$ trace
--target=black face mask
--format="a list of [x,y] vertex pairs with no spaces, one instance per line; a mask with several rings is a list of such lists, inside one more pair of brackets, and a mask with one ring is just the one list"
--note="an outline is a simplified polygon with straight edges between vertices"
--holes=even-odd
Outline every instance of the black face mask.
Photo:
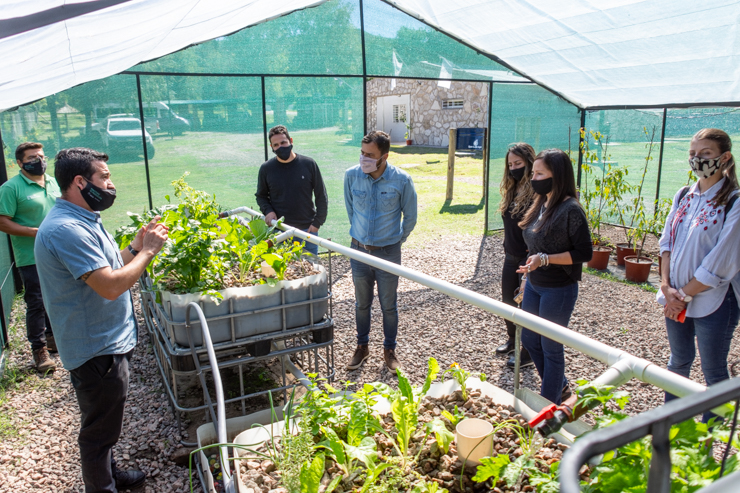
[[535,193],[541,195],[545,195],[551,192],[553,187],[553,178],[546,178],[548,179],[537,180],[533,180],[530,182]]
[[35,159],[35,160],[27,162],[22,163],[22,169],[28,173],[32,175],[39,176],[44,174],[47,168],[47,163],[45,159]]
[[519,181],[524,177],[526,171],[526,167],[520,167],[522,168],[509,169],[509,174],[514,180],[518,182]]
[[81,195],[90,208],[94,211],[104,211],[112,206],[116,198],[116,189],[103,189],[86,180],[87,184],[81,191]]
[[273,151],[278,157],[280,159],[284,161],[287,161],[290,157],[292,152],[293,146],[294,145],[291,145],[287,146],[283,146],[279,147]]

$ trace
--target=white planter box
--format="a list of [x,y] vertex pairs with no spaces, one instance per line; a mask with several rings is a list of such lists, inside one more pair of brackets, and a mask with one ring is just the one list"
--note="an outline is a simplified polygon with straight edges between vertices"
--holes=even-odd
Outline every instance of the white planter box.
[[[320,322],[328,311],[328,300],[256,313],[248,313],[257,310],[277,307],[319,298],[326,298],[328,294],[328,286],[327,273],[323,266],[317,265],[319,273],[297,280],[279,282],[274,286],[263,284],[249,287],[231,288],[220,291],[224,299],[218,303],[212,297],[195,294],[178,295],[167,291],[161,291],[162,309],[172,323],[167,329],[171,341],[181,346],[189,346],[185,324],[186,307],[192,301],[200,305],[206,318],[213,343],[232,341],[232,322],[235,339],[239,339],[283,330],[283,315],[286,329],[301,327]],[[192,334],[195,346],[202,345],[202,334],[197,315],[191,310]],[[238,316],[217,320],[207,320],[212,318],[234,313]]]

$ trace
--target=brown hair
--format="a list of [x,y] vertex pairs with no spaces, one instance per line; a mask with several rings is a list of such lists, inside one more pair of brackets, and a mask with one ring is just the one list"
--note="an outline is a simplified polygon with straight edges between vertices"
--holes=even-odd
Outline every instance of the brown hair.
[[[501,182],[500,189],[501,200],[499,206],[500,213],[503,214],[514,204],[511,212],[512,216],[516,216],[523,212],[528,207],[532,200],[534,194],[530,182],[532,167],[535,157],[535,152],[530,144],[519,142],[511,145],[506,154],[504,162],[505,167],[504,172],[504,176]],[[510,175],[508,165],[508,158],[511,153],[521,158],[525,161],[525,170],[524,177],[518,182]]]
[[[717,207],[726,205],[735,190],[739,189],[738,181],[735,169],[735,163],[734,158],[731,153],[730,159],[724,163],[721,164],[720,171],[726,180],[712,201]],[[712,128],[707,128],[699,130],[693,137],[692,140],[701,140],[705,139],[710,140],[716,143],[721,153],[731,152],[732,147],[732,143],[728,134],[720,129]]]
[[[569,197],[577,200],[575,179],[571,160],[565,152],[559,149],[549,149],[541,152],[536,156],[535,160],[542,160],[545,166],[552,174],[553,183],[551,201],[540,221],[535,228],[535,231],[549,231],[551,224],[551,219],[557,207]],[[522,220],[519,224],[520,228],[525,229],[530,225],[537,222],[541,208],[547,200],[546,195],[537,194],[533,203]]]
[[389,153],[390,149],[390,136],[386,133],[382,131],[376,130],[372,131],[362,138],[362,143],[375,143],[379,149],[382,155]]
[[30,142],[24,142],[17,147],[15,152],[15,156],[17,161],[22,161],[23,158],[26,151],[29,150],[42,149],[43,147],[42,143]]
[[280,134],[281,134],[285,135],[290,141],[290,136],[288,130],[285,126],[281,125],[277,125],[270,129],[268,135],[268,140],[271,144],[271,140],[272,136]]

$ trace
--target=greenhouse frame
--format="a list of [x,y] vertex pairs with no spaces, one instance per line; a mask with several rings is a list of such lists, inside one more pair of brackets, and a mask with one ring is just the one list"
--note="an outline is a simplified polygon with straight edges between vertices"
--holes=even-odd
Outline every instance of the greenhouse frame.
[[[105,0],[69,3],[53,0],[41,2],[3,2],[0,39],[4,71],[0,78],[0,138],[3,144],[1,183],[18,172],[13,152],[20,141],[41,141],[50,157],[62,148],[76,146],[100,147],[111,155],[110,166],[120,197],[116,207],[102,215],[111,232],[126,220],[126,211],[138,211],[165,203],[171,181],[190,171],[189,184],[212,193],[227,207],[252,204],[258,166],[268,157],[267,129],[274,124],[287,123],[299,149],[319,161],[331,199],[326,235],[347,244],[349,227],[340,196],[343,171],[356,162],[360,138],[376,125],[367,119],[367,81],[377,78],[439,81],[438,86],[449,88],[451,82],[474,85],[487,97],[488,146],[483,169],[486,231],[501,226],[497,208],[505,152],[510,142],[527,141],[539,150],[555,146],[570,152],[575,164],[580,164],[580,127],[609,136],[609,149],[599,162],[625,166],[635,175],[646,169],[646,196],[668,199],[686,181],[685,144],[700,127],[720,127],[737,136],[740,97],[737,31],[740,5],[733,1],[679,2],[664,0],[605,2],[433,0],[293,0],[277,6],[268,1],[234,2]],[[9,240],[0,238],[0,277],[2,293],[2,347],[7,342],[7,324],[16,284]],[[111,125],[129,120],[139,124],[135,138],[117,138]],[[645,148],[652,143],[657,145],[648,164]]]

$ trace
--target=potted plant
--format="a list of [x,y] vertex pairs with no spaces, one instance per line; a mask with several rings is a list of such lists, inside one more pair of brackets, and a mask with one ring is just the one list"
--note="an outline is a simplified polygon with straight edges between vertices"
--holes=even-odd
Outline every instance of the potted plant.
[[[605,179],[611,167],[606,161],[608,146],[608,137],[598,132],[591,131],[587,132],[585,128],[581,128],[581,151],[583,158],[581,167],[583,172],[582,176],[584,185],[580,191],[580,199],[585,211],[589,224],[593,246],[593,252],[592,259],[587,263],[588,267],[598,270],[603,270],[607,268],[609,259],[612,249],[604,244],[600,231],[602,214],[607,204],[607,198],[608,190]],[[596,168],[599,164],[599,152],[592,150],[588,137],[589,134],[603,157],[601,165],[600,177],[591,178],[597,173]]]
[[[639,184],[631,187],[624,178],[627,174],[627,169],[619,176],[615,176],[611,187],[612,191],[610,198],[611,212],[616,216],[618,223],[628,232],[634,225],[642,208],[642,192],[649,164],[653,160],[652,152],[657,145],[655,138],[657,127],[653,125],[652,132],[648,133],[647,127],[643,127],[643,132],[647,140],[646,146],[647,152]],[[629,233],[627,235],[628,243],[620,243],[616,245],[617,253],[617,264],[621,266],[625,265],[624,257],[638,254]],[[624,195],[636,193],[627,204],[622,203]]]
[[635,219],[635,223],[632,228],[628,232],[628,237],[631,244],[635,245],[636,249],[636,255],[632,256],[625,256],[625,278],[629,281],[640,283],[646,282],[649,276],[651,267],[653,263],[652,259],[649,257],[642,256],[645,241],[648,235],[652,233],[655,229],[655,214],[646,214],[644,206],[644,202],[641,198],[639,202],[635,202],[634,206],[636,210]]
[[408,123],[405,115],[404,115],[399,119],[405,124],[406,130],[405,135],[404,137],[406,141],[406,145],[412,145],[413,141],[410,137],[411,126],[409,122]]

